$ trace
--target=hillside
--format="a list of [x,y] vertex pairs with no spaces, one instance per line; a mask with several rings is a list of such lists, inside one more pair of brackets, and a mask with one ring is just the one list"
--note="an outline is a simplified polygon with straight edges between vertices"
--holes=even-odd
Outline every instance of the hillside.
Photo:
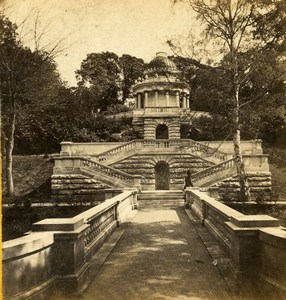
[[[14,156],[13,167],[13,172],[15,192],[16,197],[22,196],[30,193],[46,183],[51,178],[54,163],[52,157],[47,157],[43,155],[27,155],[23,156]],[[7,192],[5,174],[5,160],[2,163],[2,189],[3,201],[4,203],[8,201],[7,196]]]

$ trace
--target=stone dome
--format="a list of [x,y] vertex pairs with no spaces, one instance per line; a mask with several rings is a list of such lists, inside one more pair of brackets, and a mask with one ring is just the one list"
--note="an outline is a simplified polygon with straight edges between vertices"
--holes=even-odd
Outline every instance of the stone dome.
[[166,53],[162,52],[158,52],[157,54],[156,52],[156,57],[149,63],[144,73],[145,74],[150,75],[148,74],[153,74],[157,73],[158,75],[165,74],[174,74],[179,73],[179,69],[178,71],[176,64],[173,61],[168,58]]

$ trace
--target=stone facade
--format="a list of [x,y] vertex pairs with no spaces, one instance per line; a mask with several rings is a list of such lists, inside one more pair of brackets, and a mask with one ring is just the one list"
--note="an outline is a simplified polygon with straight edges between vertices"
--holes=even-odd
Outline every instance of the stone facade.
[[142,190],[155,190],[155,179],[156,175],[155,168],[158,162],[166,162],[169,166],[169,174],[170,180],[169,185],[169,189],[174,190],[178,189],[181,190],[183,186],[184,178],[186,175],[187,170],[191,170],[192,174],[203,170],[213,165],[213,163],[207,161],[195,156],[188,154],[181,154],[171,153],[169,154],[163,154],[153,155],[149,154],[139,155],[135,155],[129,158],[123,160],[112,165],[113,168],[119,169],[127,173],[134,175],[142,175],[143,179],[141,180],[141,184]]

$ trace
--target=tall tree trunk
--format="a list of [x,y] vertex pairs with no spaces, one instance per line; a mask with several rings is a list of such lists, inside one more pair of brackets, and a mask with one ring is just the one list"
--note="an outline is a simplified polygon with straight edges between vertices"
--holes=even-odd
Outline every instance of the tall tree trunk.
[[233,118],[234,128],[233,133],[234,153],[234,157],[237,169],[237,174],[239,179],[240,191],[240,197],[242,201],[249,201],[250,196],[249,193],[249,187],[246,174],[245,172],[245,168],[242,155],[241,146],[241,134],[240,130],[241,126],[240,121],[240,106],[239,91],[240,85],[239,87],[238,72],[238,66],[236,53],[232,53],[233,63],[234,68],[233,71],[233,89],[234,103]]
[[6,154],[6,177],[8,196],[12,199],[14,199],[15,194],[14,193],[14,187],[12,170],[13,164],[13,155],[14,141],[15,121],[15,114],[11,112],[11,115],[9,119],[9,127],[8,131],[6,135],[6,140],[5,145],[6,151],[5,156]]
[[9,84],[10,92],[10,109],[8,123],[6,127],[5,151],[6,165],[6,180],[8,196],[12,199],[14,200],[15,193],[14,189],[13,174],[13,154],[14,144],[15,122],[15,97],[14,86],[13,77],[14,76],[10,75],[10,80]]

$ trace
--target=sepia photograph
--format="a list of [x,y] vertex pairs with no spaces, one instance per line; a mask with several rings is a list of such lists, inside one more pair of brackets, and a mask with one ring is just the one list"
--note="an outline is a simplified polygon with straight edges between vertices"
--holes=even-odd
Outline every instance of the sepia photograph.
[[4,300],[286,300],[286,0],[0,0],[1,183],[2,285],[1,296]]

